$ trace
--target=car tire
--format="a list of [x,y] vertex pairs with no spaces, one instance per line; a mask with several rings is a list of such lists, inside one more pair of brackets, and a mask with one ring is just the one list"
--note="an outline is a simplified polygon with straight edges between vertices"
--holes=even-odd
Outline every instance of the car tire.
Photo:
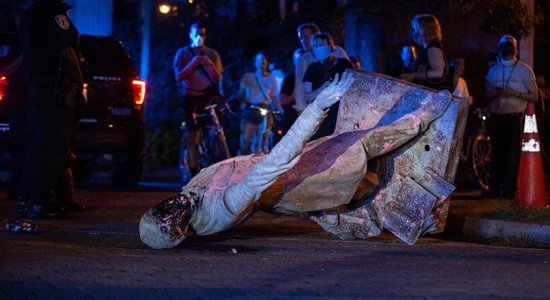
[[134,187],[138,185],[141,179],[142,174],[143,170],[143,161],[142,157],[137,159],[131,159],[125,162],[119,163],[114,166],[111,175],[111,179],[114,186],[119,187]]

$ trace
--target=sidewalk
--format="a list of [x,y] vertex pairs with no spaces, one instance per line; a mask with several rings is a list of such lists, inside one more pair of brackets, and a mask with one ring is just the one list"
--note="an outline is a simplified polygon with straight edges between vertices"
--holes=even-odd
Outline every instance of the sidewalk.
[[[487,240],[506,245],[544,246],[550,246],[550,208],[538,210],[548,213],[547,222],[538,223],[531,221],[520,222],[501,219],[497,217],[491,217],[483,216],[489,213],[503,210],[511,205],[511,200],[502,199],[492,200],[480,198],[480,191],[457,190],[451,196],[451,201],[446,229],[444,234],[452,238],[465,238],[483,242]],[[180,180],[180,174],[177,166],[165,165],[156,167],[150,167],[148,171],[144,173],[140,185],[145,186],[160,185],[178,188],[184,185]]]

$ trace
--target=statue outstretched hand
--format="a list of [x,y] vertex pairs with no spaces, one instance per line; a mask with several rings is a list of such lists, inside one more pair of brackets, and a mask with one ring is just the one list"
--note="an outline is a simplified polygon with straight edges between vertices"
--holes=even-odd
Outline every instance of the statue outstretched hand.
[[324,109],[328,108],[341,99],[341,98],[347,91],[353,82],[353,76],[351,72],[344,72],[341,79],[339,81],[339,76],[337,73],[331,83],[322,91],[318,94],[313,103],[320,109]]

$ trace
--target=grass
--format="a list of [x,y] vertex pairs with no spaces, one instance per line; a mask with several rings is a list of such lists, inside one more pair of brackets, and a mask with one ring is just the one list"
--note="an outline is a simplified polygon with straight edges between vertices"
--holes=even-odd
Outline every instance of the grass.
[[[450,208],[450,214],[461,217],[468,217],[517,222],[531,224],[550,225],[550,208],[520,208],[515,206],[512,199],[499,198],[495,199],[470,199],[466,200],[456,199],[451,199]],[[448,238],[470,242],[479,243],[497,246],[506,246],[528,248],[550,248],[550,246],[539,244],[530,239],[526,238],[511,237],[497,238],[466,237],[460,234],[445,234]]]
[[533,223],[546,225],[550,225],[550,208],[520,208],[511,204],[510,206],[503,209],[498,210],[489,212],[485,212],[482,216],[489,219],[495,219],[509,221],[528,223]]
[[452,199],[450,209],[454,215],[473,217],[499,220],[550,225],[550,208],[520,208],[514,205],[512,199],[500,198],[496,199],[461,200]]

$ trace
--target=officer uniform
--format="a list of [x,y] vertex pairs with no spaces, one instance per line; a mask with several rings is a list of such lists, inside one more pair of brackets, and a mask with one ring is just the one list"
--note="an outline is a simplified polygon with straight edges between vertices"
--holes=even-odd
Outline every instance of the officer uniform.
[[55,217],[59,214],[47,203],[50,190],[54,189],[65,162],[71,136],[73,132],[77,94],[81,92],[82,78],[77,55],[78,32],[67,15],[67,5],[60,0],[38,0],[22,15],[20,23],[20,42],[23,54],[23,62],[24,70],[28,74],[27,79],[29,102],[29,120],[27,128],[29,132],[29,147],[25,159],[22,177],[21,190],[24,200],[33,205],[25,211],[26,217]]

